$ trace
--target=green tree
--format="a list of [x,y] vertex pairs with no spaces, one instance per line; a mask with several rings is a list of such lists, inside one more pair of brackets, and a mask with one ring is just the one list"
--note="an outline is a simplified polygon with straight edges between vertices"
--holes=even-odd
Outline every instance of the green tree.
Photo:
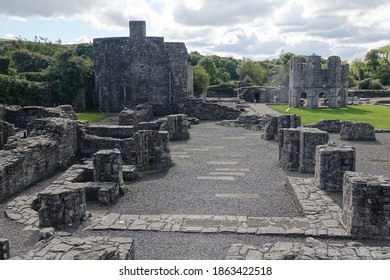
[[194,67],[193,74],[194,90],[194,94],[197,98],[198,97],[204,94],[207,90],[210,85],[210,78],[207,72],[202,66],[198,65]]
[[13,66],[17,69],[18,72],[38,72],[43,69],[45,69],[51,64],[51,60],[49,57],[36,53],[34,53],[24,49],[20,50],[17,50],[13,52],[11,57]]
[[256,85],[263,85],[266,83],[267,79],[267,72],[260,64],[248,59],[244,59],[238,66],[237,69],[237,73],[238,73],[241,80],[246,81],[251,81]]
[[8,72],[10,63],[10,59],[7,57],[0,57],[0,74],[7,74]]
[[205,69],[209,76],[211,85],[212,84],[217,84],[219,83],[218,74],[218,70],[212,58],[210,57],[204,57],[199,61],[199,65],[200,65]]

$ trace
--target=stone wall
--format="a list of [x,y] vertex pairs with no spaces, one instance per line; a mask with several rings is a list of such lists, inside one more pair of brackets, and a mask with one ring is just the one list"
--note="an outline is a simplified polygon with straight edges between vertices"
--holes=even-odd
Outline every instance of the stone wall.
[[356,153],[355,148],[351,146],[340,146],[332,144],[325,145],[321,145],[317,146],[316,151],[315,179],[316,185],[321,189],[331,192],[342,192],[343,186],[343,179],[345,171],[355,171]]
[[15,133],[14,129],[14,125],[10,124],[7,122],[0,120],[0,150],[4,148],[3,147],[7,142],[9,137],[14,135]]
[[62,228],[72,224],[78,224],[86,218],[86,201],[85,188],[82,186],[78,186],[75,184],[68,185],[70,186],[64,185],[56,189],[48,188],[38,194],[38,200],[41,206],[38,211],[39,219],[39,227],[49,227]]
[[78,148],[78,122],[70,119],[62,118],[46,118],[44,119],[37,119],[27,125],[27,131],[28,137],[34,137],[43,135],[47,135],[58,143],[57,160],[59,164],[67,164],[71,163],[75,159]]
[[103,137],[109,137],[122,139],[129,138],[133,137],[136,130],[134,126],[126,126],[122,125],[114,126],[116,125],[112,125],[108,126],[86,126],[84,131],[88,134]]
[[23,190],[29,186],[51,175],[58,167],[58,151],[59,147],[58,142],[51,139],[47,136],[41,136],[24,139],[17,143],[17,145],[5,146],[6,150],[0,150],[0,201],[3,201],[9,197]]
[[377,176],[361,173],[349,172],[345,172],[343,190],[343,204],[342,221],[348,233],[354,238],[381,238],[390,236],[390,179],[382,176]]
[[78,119],[71,105],[63,105],[53,108],[49,107],[35,106],[28,106],[24,107],[18,106],[12,105],[14,106],[9,106],[5,107],[6,112],[5,117],[6,121],[13,124],[17,127],[26,128],[28,124],[37,119],[46,118],[50,117],[53,118],[65,118],[74,120]]
[[206,102],[202,99],[192,98],[187,98],[180,100],[178,104],[177,113],[184,114],[188,115],[190,117],[194,117],[200,120],[230,120],[237,119],[241,113],[239,110],[225,106],[219,104]]
[[375,134],[375,130],[373,126],[367,123],[355,122],[343,122],[340,134],[340,138],[341,140],[350,141],[375,141],[376,139]]
[[187,63],[188,52],[184,43],[165,43],[163,37],[152,37],[146,36],[146,23],[142,21],[133,21],[129,22],[130,30],[130,37],[94,39],[95,71],[95,108],[103,112],[120,112],[124,107],[132,108],[139,104],[150,102],[156,115],[163,115],[171,113],[172,108],[180,98],[189,96],[190,90],[191,75]]
[[138,152],[139,148],[138,147],[139,143],[135,137],[122,139],[115,138],[109,137],[102,137],[94,135],[86,134],[85,132],[81,132],[81,136],[79,140],[79,152],[81,156],[90,157],[95,153],[100,150],[111,149],[119,149],[122,155],[123,163],[130,165],[136,165],[137,163]]

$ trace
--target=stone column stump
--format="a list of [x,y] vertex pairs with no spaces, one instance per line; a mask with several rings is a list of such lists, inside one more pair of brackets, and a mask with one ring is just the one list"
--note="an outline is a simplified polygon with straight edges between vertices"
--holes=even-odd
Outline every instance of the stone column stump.
[[57,188],[49,188],[43,191],[38,194],[38,200],[40,204],[40,207],[38,211],[39,221],[39,227],[47,227],[62,228],[67,226],[70,224],[77,224],[86,218],[86,198],[85,187],[72,184],[70,185]]
[[291,128],[289,129],[281,129],[279,135],[279,159],[278,166],[286,170],[294,171],[298,171],[299,167],[300,142],[300,129]]
[[319,145],[323,145],[328,143],[329,139],[329,133],[313,128],[300,128],[300,139],[299,172],[304,173],[310,173],[315,174],[315,159],[316,147]]
[[0,238],[0,260],[5,260],[10,259],[10,252],[9,241],[8,239]]
[[349,172],[345,172],[343,188],[343,202],[342,223],[352,238],[381,238],[390,236],[390,179],[382,176],[370,175],[362,173]]
[[109,149],[107,150],[100,150],[93,155],[94,180],[96,182],[115,182],[121,185],[123,184],[123,165],[121,153],[118,149]]
[[316,185],[321,189],[331,192],[342,192],[343,188],[343,179],[345,171],[355,171],[355,167],[356,155],[355,148],[351,146],[338,146],[334,144],[328,144],[326,145],[321,145],[317,146],[316,151],[315,179]]
[[186,140],[190,138],[190,134],[188,131],[188,118],[186,114],[178,114],[174,115],[169,115],[167,118],[167,130],[169,133],[169,140],[172,141],[177,141]]

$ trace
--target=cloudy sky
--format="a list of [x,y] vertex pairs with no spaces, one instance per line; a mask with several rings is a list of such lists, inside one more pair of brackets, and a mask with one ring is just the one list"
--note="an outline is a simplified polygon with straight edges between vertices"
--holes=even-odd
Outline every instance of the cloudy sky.
[[98,37],[128,36],[128,20],[147,20],[147,36],[164,36],[166,41],[180,41],[185,42],[189,51],[198,51],[203,54],[216,54],[222,56],[244,57],[262,60],[276,58],[282,51],[306,55],[315,53],[322,56],[339,55],[343,59],[363,58],[367,50],[385,45],[390,43],[390,0],[261,0],[107,0],[1,0],[0,9],[0,38],[9,38],[22,37],[32,41],[35,36],[47,37],[51,42],[60,39],[64,43],[89,42]]

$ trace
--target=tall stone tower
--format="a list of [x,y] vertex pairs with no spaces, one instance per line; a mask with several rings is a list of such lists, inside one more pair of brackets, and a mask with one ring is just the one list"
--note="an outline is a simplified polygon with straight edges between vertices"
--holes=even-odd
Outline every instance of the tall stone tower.
[[[347,106],[348,79],[349,71],[349,65],[341,65],[340,57],[334,56],[329,57],[327,61],[327,68],[322,69],[321,62],[321,56],[313,55],[308,57],[307,62],[303,63],[298,57],[292,57],[291,60],[289,83],[289,107],[299,107],[318,108],[318,102],[319,98],[322,98],[329,108],[342,108]],[[302,100],[306,99],[306,105]]]
[[189,95],[192,90],[192,73],[188,67],[187,61],[188,53],[184,43],[165,43],[163,37],[146,37],[146,21],[129,21],[130,37],[102,38],[94,39],[95,67],[95,108],[102,112],[119,112],[125,107],[132,107],[147,102],[152,103],[155,115],[162,115],[174,112],[177,101]]

